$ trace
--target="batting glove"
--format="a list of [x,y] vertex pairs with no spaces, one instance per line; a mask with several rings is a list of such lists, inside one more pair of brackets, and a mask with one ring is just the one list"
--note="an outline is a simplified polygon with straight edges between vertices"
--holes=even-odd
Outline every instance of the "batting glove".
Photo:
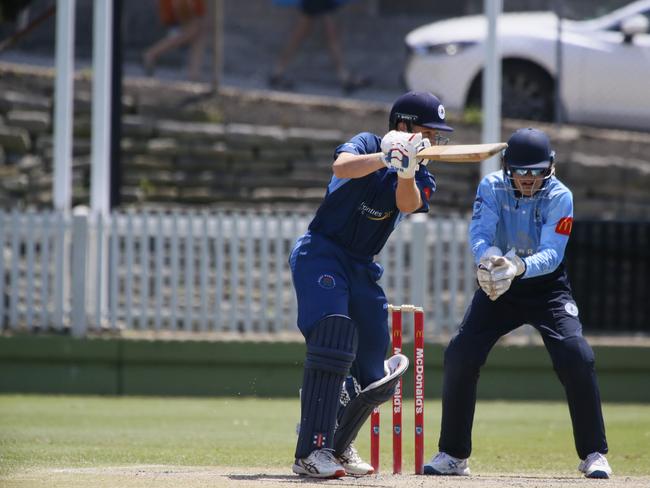
[[408,141],[404,142],[399,141],[393,143],[386,153],[386,163],[388,167],[395,169],[399,178],[414,178],[418,165],[416,156],[417,152],[417,146],[422,142],[422,136],[419,132],[415,134],[410,134]]
[[410,139],[413,134],[407,132],[403,132],[395,130],[391,130],[382,137],[381,144],[381,149],[384,154],[387,154],[393,145],[393,144],[398,143],[406,144]]
[[[418,145],[417,150],[418,153],[423,150],[429,147],[432,145],[429,139],[427,138],[423,138],[420,144]],[[417,158],[417,160],[418,164],[426,166],[428,164],[429,160],[425,158]]]

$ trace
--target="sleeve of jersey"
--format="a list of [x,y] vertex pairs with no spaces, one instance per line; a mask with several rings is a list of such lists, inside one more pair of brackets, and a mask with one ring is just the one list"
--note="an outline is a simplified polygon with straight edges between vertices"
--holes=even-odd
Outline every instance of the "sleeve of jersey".
[[356,135],[346,142],[338,146],[335,150],[334,155],[334,159],[336,159],[340,153],[345,152],[357,155],[364,154],[370,154],[378,152],[381,152],[380,146],[381,140],[378,136],[369,132],[363,132]]
[[436,190],[436,184],[434,176],[426,170],[421,170],[416,173],[416,184],[419,189],[422,202],[422,206],[413,213],[424,213],[428,212],[430,207],[429,203],[432,195]]
[[524,258],[526,270],[522,278],[530,278],[551,273],[556,270],[562,261],[572,228],[573,218],[573,207],[572,196],[570,192],[565,192],[553,199],[548,208],[546,218],[541,231],[540,242],[536,253]]
[[[334,160],[343,152],[349,153],[357,155],[362,154],[371,154],[376,152],[380,152],[380,144],[381,140],[374,134],[367,132],[363,132],[356,135],[348,141],[340,145],[335,149],[334,156]],[[328,193],[332,193],[340,188],[350,180],[350,178],[339,178],[333,175],[328,186]]]
[[488,247],[495,245],[495,239],[499,218],[498,204],[495,193],[488,178],[484,178],[479,185],[473,207],[472,218],[469,228],[469,236],[471,249],[476,264],[479,263],[480,258]]

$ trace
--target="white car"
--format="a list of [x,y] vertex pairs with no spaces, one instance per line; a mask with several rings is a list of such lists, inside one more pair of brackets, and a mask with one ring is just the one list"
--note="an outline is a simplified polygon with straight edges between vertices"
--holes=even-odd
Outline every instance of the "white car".
[[[557,76],[560,71],[561,117],[566,122],[612,127],[650,130],[650,0],[640,0],[593,20],[577,21],[563,19],[558,30],[558,17],[552,12],[506,13],[500,15],[497,23],[498,43],[502,61],[502,116],[507,117],[549,121],[555,119],[555,97]],[[440,97],[448,109],[460,111],[470,106],[481,106],[481,75],[484,68],[487,21],[486,16],[468,16],[436,22],[411,31],[405,38],[409,53],[403,79],[410,90],[429,91]],[[561,33],[561,55],[557,57],[559,29]]]

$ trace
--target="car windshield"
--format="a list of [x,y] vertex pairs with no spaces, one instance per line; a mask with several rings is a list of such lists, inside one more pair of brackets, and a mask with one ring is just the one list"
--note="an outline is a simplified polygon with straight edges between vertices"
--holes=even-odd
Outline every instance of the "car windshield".
[[584,16],[581,20],[593,20],[608,14],[614,11],[631,3],[629,0],[618,0],[609,2],[605,5],[593,5],[590,12],[585,12]]
[[562,17],[574,20],[583,20],[581,21],[597,20],[614,12],[617,10],[635,3],[628,0],[613,0],[596,5],[591,3],[579,4],[583,6],[581,7],[576,3],[568,3],[562,2],[560,9]]

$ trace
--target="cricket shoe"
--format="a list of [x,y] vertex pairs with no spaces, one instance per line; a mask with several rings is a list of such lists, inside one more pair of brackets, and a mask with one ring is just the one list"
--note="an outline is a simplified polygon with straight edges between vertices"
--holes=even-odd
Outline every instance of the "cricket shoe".
[[348,475],[369,475],[374,473],[374,469],[373,466],[364,461],[360,456],[352,443],[351,443],[345,451],[340,455],[336,457],[345,470]]
[[306,458],[296,460],[291,470],[296,474],[316,478],[339,478],[345,476],[346,472],[344,468],[337,460],[333,453],[332,449],[323,448],[312,451]]
[[461,459],[451,456],[444,452],[439,452],[433,457],[429,463],[424,464],[423,469],[423,474],[428,475],[455,475],[466,476],[470,475],[470,470],[468,466],[468,459]]
[[608,479],[612,472],[611,468],[605,456],[598,452],[593,452],[586,457],[578,466],[578,470],[584,474],[586,478],[603,479]]

